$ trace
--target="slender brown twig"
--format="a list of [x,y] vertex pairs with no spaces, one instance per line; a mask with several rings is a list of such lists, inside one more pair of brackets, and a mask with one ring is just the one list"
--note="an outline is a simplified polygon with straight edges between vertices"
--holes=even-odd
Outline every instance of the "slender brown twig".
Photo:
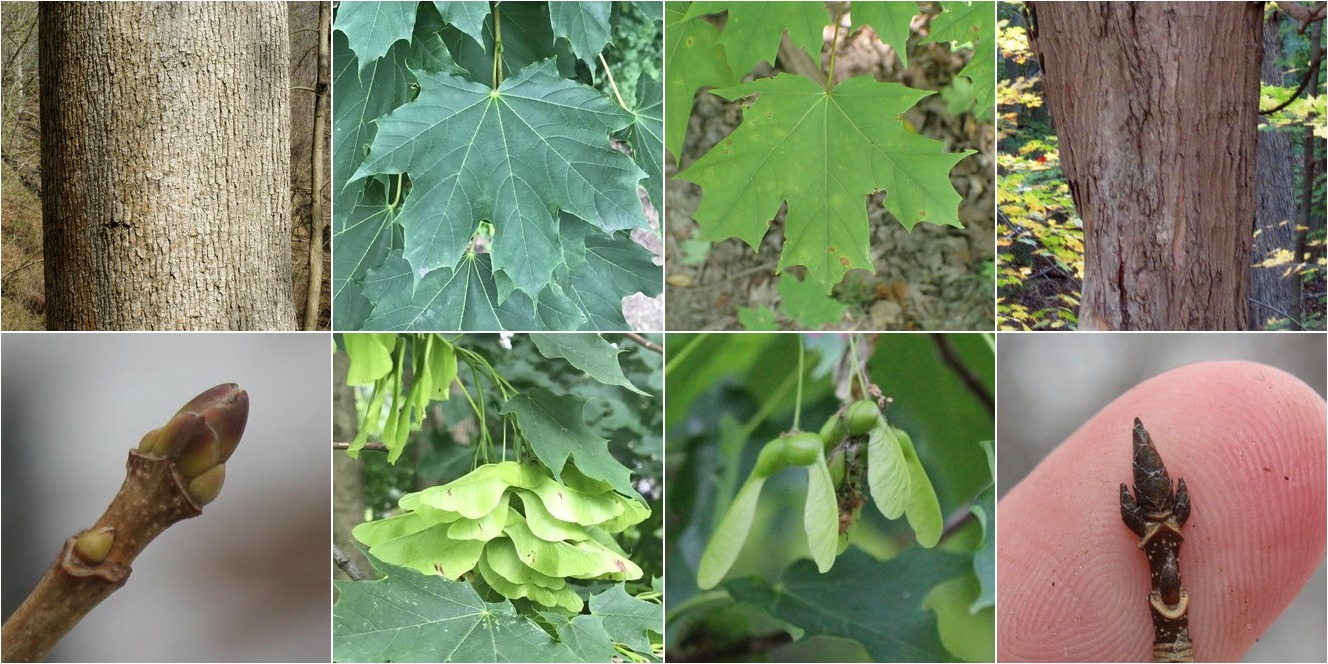
[[357,565],[337,545],[333,544],[332,549],[333,560],[337,567],[345,573],[354,581],[360,581],[369,578],[359,570]]
[[990,413],[994,413],[994,399],[981,380],[978,379],[960,359],[955,353],[946,334],[931,334],[933,342],[941,354],[942,358],[970,392],[974,394],[983,404]]
[[[387,446],[383,443],[379,442],[365,442],[361,449],[370,451],[383,452],[389,451]],[[350,448],[353,443],[345,442],[333,442],[333,450],[346,450]]]
[[625,332],[624,334],[628,339],[649,350],[662,355],[665,349],[660,345],[650,341],[644,337],[636,333],[630,332]]
[[1154,625],[1154,662],[1194,662],[1194,653],[1188,627],[1189,593],[1182,587],[1179,569],[1179,550],[1184,538],[1180,531],[1191,511],[1190,498],[1184,479],[1178,479],[1174,492],[1171,479],[1151,438],[1139,419],[1135,417],[1133,429],[1133,466],[1134,496],[1130,494],[1125,483],[1120,484],[1120,502],[1123,521],[1140,539],[1138,547],[1144,551],[1150,568],[1151,586],[1149,604]]

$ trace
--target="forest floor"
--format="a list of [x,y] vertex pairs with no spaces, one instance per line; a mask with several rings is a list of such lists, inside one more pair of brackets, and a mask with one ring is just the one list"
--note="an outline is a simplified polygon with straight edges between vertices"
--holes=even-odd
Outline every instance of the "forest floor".
[[[991,330],[995,324],[993,272],[991,266],[994,259],[994,133],[991,123],[976,123],[970,113],[955,117],[945,112],[946,102],[937,94],[923,100],[904,115],[922,135],[945,142],[948,151],[979,150],[952,169],[950,178],[964,198],[958,213],[964,229],[921,223],[908,232],[881,205],[888,192],[875,194],[867,201],[875,275],[854,269],[835,290],[834,296],[850,308],[836,328],[886,330]],[[782,244],[783,209],[776,217],[757,252],[736,238],[710,244],[698,243],[700,229],[691,217],[702,199],[699,186],[672,178],[681,170],[666,156],[667,299],[668,330],[741,330],[737,315],[738,306],[776,309],[780,299],[775,271]],[[963,58],[938,44],[919,45],[911,55],[908,69],[899,72],[899,61],[867,31],[859,31],[842,44],[836,60],[837,78],[868,74],[919,89],[940,90],[963,65]],[[684,169],[734,130],[741,121],[741,106],[704,92],[697,96],[681,161]],[[757,76],[773,75],[774,69],[757,70]]]

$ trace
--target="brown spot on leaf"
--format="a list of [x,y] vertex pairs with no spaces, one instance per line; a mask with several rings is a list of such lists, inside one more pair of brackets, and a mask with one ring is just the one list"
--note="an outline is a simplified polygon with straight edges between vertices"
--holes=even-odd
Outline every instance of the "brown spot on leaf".
[[623,561],[619,559],[615,559],[614,563],[619,572],[626,572],[626,567]]
[[435,563],[434,566],[435,570],[442,576],[446,576],[443,566],[439,563]]
[[837,250],[836,247],[832,246],[828,246],[828,253],[834,254]]
[[926,217],[928,213],[927,212],[926,210],[919,210],[918,212],[918,216],[922,217]]
[[850,266],[850,261],[847,257],[841,256],[838,260],[840,264],[846,267]]

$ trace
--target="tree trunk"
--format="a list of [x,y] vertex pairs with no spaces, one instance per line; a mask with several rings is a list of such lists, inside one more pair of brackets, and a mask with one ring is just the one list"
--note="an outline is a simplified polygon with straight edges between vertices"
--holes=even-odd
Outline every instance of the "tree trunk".
[[1254,173],[1257,136],[1262,3],[1106,2],[1030,3],[1034,21],[1030,35],[1043,66],[1043,83],[1060,145],[1060,156],[1085,232],[1085,272],[1080,320],[1081,329],[1160,330],[1246,330],[1250,241],[1254,215]]
[[[328,449],[333,461],[334,494],[333,515],[333,545],[338,547],[353,562],[359,573],[374,579],[374,569],[363,551],[358,548],[352,533],[353,528],[363,522],[366,508],[363,461],[350,458],[345,451]],[[357,427],[355,397],[351,387],[346,384],[349,360],[343,351],[333,355],[333,439],[337,441],[348,441],[354,438]],[[341,569],[334,569],[334,577],[343,580],[350,578]]]
[[280,3],[86,3],[41,4],[40,25],[43,215],[47,321],[48,329],[295,329],[296,320],[291,281],[289,197],[289,52],[286,7]]
[[[1251,267],[1249,315],[1253,329],[1265,329],[1270,320],[1299,320],[1300,279],[1299,270],[1294,269],[1302,258],[1294,255],[1296,240],[1295,234],[1296,206],[1293,188],[1294,177],[1293,173],[1292,136],[1285,131],[1272,130],[1258,132],[1256,179],[1256,207],[1254,245],[1251,258],[1251,266],[1283,255],[1278,264],[1268,267]],[[1261,78],[1268,85],[1284,86],[1284,76],[1278,62],[1282,52],[1279,31],[1279,12],[1273,12],[1264,27]]]

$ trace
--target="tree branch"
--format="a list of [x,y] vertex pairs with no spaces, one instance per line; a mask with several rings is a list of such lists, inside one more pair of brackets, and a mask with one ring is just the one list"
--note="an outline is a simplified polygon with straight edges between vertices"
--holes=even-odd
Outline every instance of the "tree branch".
[[[387,452],[388,450],[387,446],[383,443],[379,442],[365,442],[361,449],[369,451],[383,452]],[[333,450],[346,450],[350,448],[353,443],[345,442],[333,442]]]
[[994,413],[994,399],[985,386],[955,354],[947,336],[943,334],[931,334],[932,339],[946,364],[951,368],[964,384],[966,388],[978,398],[990,413]]
[[233,384],[223,384],[206,391],[185,405],[166,425],[145,435],[137,450],[130,450],[124,483],[96,525],[66,540],[60,553],[34,589],[0,629],[0,659],[7,661],[40,661],[94,607],[125,584],[132,570],[131,564],[153,539],[178,521],[200,515],[203,507],[218,495],[224,478],[224,464],[242,436],[248,415],[248,395]]
[[369,578],[361,572],[352,560],[337,545],[333,544],[332,549],[333,560],[337,567],[345,573],[354,581],[360,581]]
[[1299,22],[1298,32],[1303,35],[1310,23],[1324,20],[1328,7],[1328,3],[1318,2],[1308,6],[1289,0],[1274,0],[1278,7],[1285,13]]
[[662,346],[650,341],[644,337],[636,333],[630,332],[623,333],[628,339],[649,350],[659,354],[663,354],[664,350]]

